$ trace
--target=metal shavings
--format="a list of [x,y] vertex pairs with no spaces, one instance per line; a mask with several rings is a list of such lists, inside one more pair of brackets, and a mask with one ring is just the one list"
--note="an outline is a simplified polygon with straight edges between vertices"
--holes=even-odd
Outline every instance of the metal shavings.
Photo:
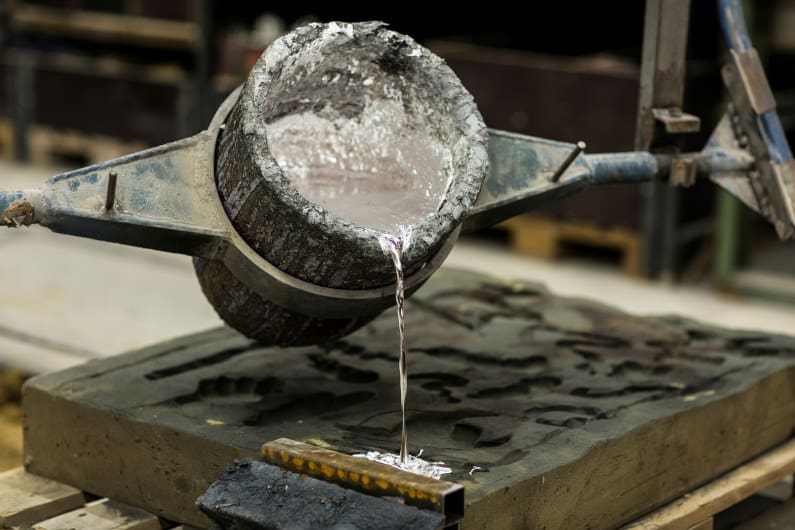
[[385,453],[377,451],[369,451],[366,453],[354,454],[353,457],[362,458],[381,463],[400,469],[428,477],[439,479],[443,476],[452,473],[452,469],[443,462],[430,462],[422,459],[417,456],[408,455],[406,466],[400,466],[400,455],[391,453]]
[[353,25],[349,23],[344,23],[330,22],[327,27],[326,32],[331,35],[342,33],[346,34],[349,38],[353,38],[354,30]]

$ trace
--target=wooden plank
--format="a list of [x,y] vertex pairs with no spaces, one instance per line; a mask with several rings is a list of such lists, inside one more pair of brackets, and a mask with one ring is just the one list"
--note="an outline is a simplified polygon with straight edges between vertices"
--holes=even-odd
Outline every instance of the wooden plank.
[[191,49],[198,40],[198,27],[196,23],[155,18],[71,9],[64,10],[32,5],[18,5],[9,14],[10,24],[17,30],[34,32],[107,42],[115,42],[149,46],[182,49]]
[[795,530],[795,499],[777,506],[756,517],[737,526],[733,530]]
[[523,254],[546,259],[558,259],[560,252],[556,227],[553,221],[542,219],[532,219],[517,217],[508,220],[497,226],[504,228],[509,232],[512,249]]
[[88,504],[84,507],[32,525],[32,530],[61,530],[65,529],[76,530],[161,530],[162,527],[157,517],[149,513],[122,503],[106,499],[102,499]]
[[0,403],[0,472],[12,469],[22,465],[23,461],[22,411],[20,405],[16,403]]
[[[0,64],[7,68],[12,68],[22,60],[29,60],[33,62],[37,70],[52,72],[65,72],[90,76],[174,86],[179,86],[187,80],[188,76],[186,70],[178,65],[167,63],[138,64],[116,57],[95,57],[69,51],[60,51],[50,50],[43,52],[32,50],[21,51],[13,49],[5,53],[0,58]],[[11,127],[11,122],[6,122]]]
[[714,518],[710,517],[690,527],[688,530],[713,530],[714,526]]
[[71,510],[83,505],[85,501],[83,494],[76,488],[29,473],[20,467],[0,474],[0,527],[27,524]]
[[722,511],[774,483],[795,472],[795,440],[791,440],[728,473],[722,477],[688,494],[624,528],[634,530],[655,530],[665,528],[686,528]]

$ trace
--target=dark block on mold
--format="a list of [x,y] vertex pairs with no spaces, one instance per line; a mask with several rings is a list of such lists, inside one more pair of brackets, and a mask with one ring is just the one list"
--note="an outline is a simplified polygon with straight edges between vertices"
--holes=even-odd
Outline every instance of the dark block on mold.
[[252,460],[242,460],[234,463],[208,489],[196,502],[199,508],[225,530],[283,530],[305,528],[310,529],[367,530],[377,528],[384,530],[399,530],[404,529],[431,530],[443,527],[445,519],[443,514],[408,506],[398,502],[368,495],[309,477],[304,477],[269,464]]
[[[539,286],[502,281],[463,272],[442,270],[406,304],[409,385],[407,418],[410,450],[447,463],[455,471],[445,478],[466,486],[466,515],[461,528],[611,528],[626,523],[787,439],[795,427],[795,339],[761,333],[720,330],[682,319],[635,317],[596,303],[553,296]],[[326,347],[264,348],[225,327],[33,379],[24,388],[25,462],[31,471],[193,526],[209,526],[194,502],[234,459],[258,457],[261,443],[281,437],[329,446],[343,452],[400,448],[400,421],[395,313],[389,311],[354,334]]]

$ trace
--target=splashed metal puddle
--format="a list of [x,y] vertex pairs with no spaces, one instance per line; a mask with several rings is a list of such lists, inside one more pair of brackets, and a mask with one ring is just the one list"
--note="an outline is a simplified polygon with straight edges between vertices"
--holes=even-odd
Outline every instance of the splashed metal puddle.
[[423,459],[418,456],[408,455],[406,464],[401,466],[401,457],[397,454],[374,451],[369,451],[365,453],[354,454],[353,457],[362,458],[381,463],[400,469],[435,479],[439,479],[443,476],[452,473],[452,468],[446,466],[444,462],[430,462]]

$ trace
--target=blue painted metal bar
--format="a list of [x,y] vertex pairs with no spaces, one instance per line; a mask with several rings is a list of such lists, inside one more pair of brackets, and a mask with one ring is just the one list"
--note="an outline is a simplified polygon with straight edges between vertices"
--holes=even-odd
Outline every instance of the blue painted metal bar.
[[760,119],[766,142],[770,152],[771,160],[775,163],[785,163],[793,159],[793,155],[778,115],[775,110],[770,110],[760,115]]
[[590,168],[590,184],[598,184],[619,183],[648,181],[656,177],[659,172],[658,162],[655,156],[648,152],[633,152],[616,153],[604,154],[591,154],[585,156],[585,162]]
[[[752,49],[753,47],[746,25],[741,0],[718,0],[719,17],[726,44],[732,50],[738,53],[742,53]],[[793,159],[793,155],[785,135],[779,118],[775,110],[770,110],[759,115],[761,127],[773,163],[785,163]]]
[[[588,185],[597,185],[617,183],[642,182],[663,177],[669,172],[670,158],[665,155],[653,155],[647,152],[623,152],[619,153],[595,154],[585,155],[585,163],[590,171]],[[740,172],[749,170],[753,164],[753,160],[743,151],[718,147],[711,147],[700,152],[680,155],[681,158],[694,160],[698,165],[699,171],[706,174],[714,174]]]
[[729,48],[739,52],[743,52],[752,48],[752,44],[748,33],[742,6],[740,0],[718,0],[719,8],[719,18],[726,43]]

